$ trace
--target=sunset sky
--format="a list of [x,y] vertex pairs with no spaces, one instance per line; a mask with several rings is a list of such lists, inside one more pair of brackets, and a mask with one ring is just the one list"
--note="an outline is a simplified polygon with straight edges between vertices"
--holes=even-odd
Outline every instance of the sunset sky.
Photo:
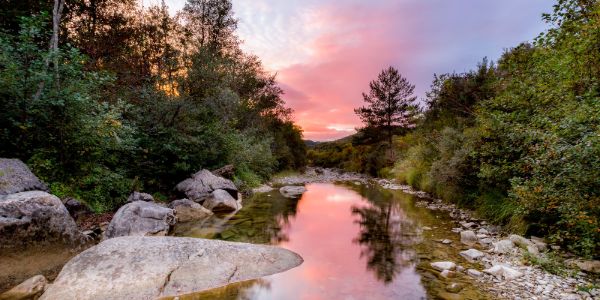
[[[244,49],[259,56],[268,70],[278,73],[278,81],[285,91],[284,100],[295,110],[294,119],[303,129],[306,140],[331,140],[352,134],[361,123],[352,110],[362,105],[362,92],[367,91],[369,82],[386,66],[394,66],[415,85],[418,98],[423,98],[431,83],[434,73],[463,72],[473,68],[485,55],[495,61],[505,49],[534,38],[547,26],[541,20],[541,13],[551,11],[553,1],[541,0],[511,0],[493,1],[471,0],[290,0],[233,0],[235,14],[239,21],[239,35],[244,42]],[[183,7],[185,0],[166,0],[173,12]]]

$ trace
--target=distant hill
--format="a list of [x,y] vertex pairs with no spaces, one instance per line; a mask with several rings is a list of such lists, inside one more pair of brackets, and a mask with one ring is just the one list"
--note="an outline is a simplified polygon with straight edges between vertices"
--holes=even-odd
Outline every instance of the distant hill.
[[318,145],[322,143],[323,142],[308,140],[304,140],[305,145],[309,148],[313,148]]
[[348,143],[350,143],[355,135],[356,134],[354,134],[336,140],[323,142],[308,140],[304,141],[308,148],[319,148],[326,147],[334,145],[340,145]]

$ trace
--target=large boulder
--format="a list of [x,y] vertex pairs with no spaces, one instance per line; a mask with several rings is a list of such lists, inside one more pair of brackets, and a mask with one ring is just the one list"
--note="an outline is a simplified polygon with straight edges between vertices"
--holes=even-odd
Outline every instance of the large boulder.
[[176,223],[175,213],[172,209],[164,207],[152,202],[137,201],[125,205],[116,212],[105,233],[105,238],[109,239],[122,236],[133,236],[166,235],[169,231],[172,225]]
[[48,191],[48,187],[35,176],[23,162],[17,159],[12,159],[0,158],[0,195],[5,195],[27,191],[39,190],[42,191]]
[[212,192],[220,189],[228,192],[234,199],[238,199],[238,191],[234,183],[230,180],[216,176],[207,170],[201,170],[189,178],[181,182],[175,187],[176,191],[183,193],[189,199],[196,202],[201,203],[205,200],[211,197]]
[[44,276],[40,275],[36,275],[8,291],[0,295],[0,300],[30,300],[38,299],[41,295],[45,289],[48,284],[48,282]]
[[42,296],[41,300],[62,299],[109,299],[155,299],[199,292],[237,282],[259,278],[284,271],[299,265],[304,261],[300,256],[288,250],[271,246],[258,245],[192,238],[160,237],[122,237],[105,241],[81,253],[66,264],[54,282]]
[[302,194],[306,192],[306,188],[303,186],[285,186],[279,189],[280,192],[284,197],[293,199],[295,198],[299,198],[303,195]]
[[29,191],[5,195],[0,195],[0,248],[9,248],[26,246],[32,243],[48,243],[59,242],[63,243],[84,242],[84,236],[78,231],[77,226],[73,219],[59,198],[55,196],[42,191]]
[[219,189],[212,192],[211,197],[205,200],[203,205],[205,208],[214,212],[230,212],[235,211],[241,208],[241,204],[235,199],[227,192]]
[[212,216],[213,214],[212,212],[201,205],[188,199],[182,199],[180,200],[176,200],[172,202],[168,205],[169,208],[174,209],[178,222],[183,222],[198,221],[206,219]]

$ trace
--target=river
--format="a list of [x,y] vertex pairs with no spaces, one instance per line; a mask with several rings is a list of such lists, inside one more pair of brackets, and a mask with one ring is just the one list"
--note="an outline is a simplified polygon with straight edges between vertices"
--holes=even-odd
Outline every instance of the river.
[[[295,200],[283,198],[277,190],[255,196],[245,200],[243,209],[235,214],[211,219],[201,223],[180,225],[175,228],[175,235],[275,245],[294,251],[305,259],[302,265],[286,272],[251,281],[241,283],[199,294],[183,296],[179,299],[399,299],[486,299],[486,295],[481,293],[468,276],[446,279],[430,268],[430,262],[443,260],[460,261],[458,253],[462,249],[457,235],[450,232],[454,225],[447,213],[435,212],[415,206],[416,197],[397,191],[386,190],[379,187],[359,184],[338,185],[332,184],[308,184],[306,193],[299,199]],[[447,292],[446,287],[451,283],[456,283],[461,287],[460,295]],[[452,240],[451,244],[439,243],[444,239]]]

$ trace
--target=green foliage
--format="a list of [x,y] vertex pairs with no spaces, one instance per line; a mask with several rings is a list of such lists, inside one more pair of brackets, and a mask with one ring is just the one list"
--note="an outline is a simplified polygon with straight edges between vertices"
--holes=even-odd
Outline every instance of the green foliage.
[[230,0],[189,1],[179,17],[171,17],[166,7],[154,6],[141,10],[137,1],[98,0],[92,3],[81,1],[67,2],[62,20],[59,50],[48,50],[50,15],[40,9],[47,6],[25,0],[12,10],[2,11],[0,34],[0,157],[19,157],[28,163],[35,173],[50,184],[52,191],[62,197],[77,197],[98,212],[113,210],[122,204],[133,190],[144,190],[169,200],[174,185],[200,169],[215,169],[231,163],[236,167],[235,179],[240,186],[254,187],[278,170],[302,168],[306,163],[306,150],[299,127],[293,124],[274,76],[266,72],[258,58],[244,53],[234,31],[237,25]]
[[[41,29],[49,15],[43,14],[30,18],[24,18],[22,28],[18,36],[0,35],[0,114],[1,122],[0,142],[3,146],[0,152],[0,156],[9,157],[16,155],[29,163],[34,171],[42,178],[52,183],[65,183],[82,194],[89,194],[89,204],[110,202],[114,198],[121,197],[128,192],[123,172],[112,171],[118,164],[118,153],[129,149],[132,145],[132,129],[123,119],[121,113],[126,107],[123,103],[107,104],[97,97],[97,91],[110,83],[111,77],[101,73],[85,71],[82,63],[86,60],[76,49],[66,48],[57,52],[49,51],[37,42],[48,39],[48,33]],[[84,186],[79,187],[67,181],[85,181]],[[47,61],[59,62],[57,66],[47,66]],[[96,206],[99,210],[104,208]]]
[[561,276],[569,276],[568,271],[565,267],[564,260],[559,255],[552,253],[548,253],[541,255],[530,254],[529,252],[526,252],[524,258],[528,262],[532,265],[538,266],[549,273]]

